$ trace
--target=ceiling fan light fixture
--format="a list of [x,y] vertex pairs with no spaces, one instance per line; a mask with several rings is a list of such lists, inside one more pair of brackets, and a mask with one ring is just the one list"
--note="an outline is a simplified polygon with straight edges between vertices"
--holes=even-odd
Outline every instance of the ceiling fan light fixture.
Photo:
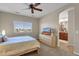
[[29,4],[29,9],[31,9],[31,13],[34,14],[34,10],[41,11],[43,10],[38,8],[35,8],[41,4],[39,3],[33,3]]

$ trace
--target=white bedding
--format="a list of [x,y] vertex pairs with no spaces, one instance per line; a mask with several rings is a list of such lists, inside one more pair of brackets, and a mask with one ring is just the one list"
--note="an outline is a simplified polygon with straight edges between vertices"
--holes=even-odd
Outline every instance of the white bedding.
[[14,37],[8,38],[8,41],[0,43],[0,45],[6,45],[16,43],[22,42],[26,42],[36,40],[35,38],[28,36],[17,36],[19,37]]
[[33,48],[40,48],[40,44],[39,43],[35,38],[28,36],[18,36],[20,37],[16,37],[8,38],[8,41],[6,42],[0,43],[0,55],[6,55],[4,56],[11,55],[15,55],[21,53],[22,51],[29,50]]

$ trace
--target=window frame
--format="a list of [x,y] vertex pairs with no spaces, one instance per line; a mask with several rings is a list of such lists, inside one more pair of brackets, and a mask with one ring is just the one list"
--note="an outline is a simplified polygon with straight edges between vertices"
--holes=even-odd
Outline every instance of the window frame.
[[[16,21],[13,22],[13,26],[14,26],[14,33],[24,33],[24,32],[29,32],[30,33],[32,32],[32,22]],[[27,31],[28,29],[25,29],[25,28],[22,29],[22,27],[20,31],[20,28],[23,25],[23,27],[25,26],[25,27],[27,27],[27,25],[26,26],[24,25],[24,23],[29,23],[31,25],[31,28],[30,31]],[[19,31],[17,31],[17,29],[16,29],[17,26],[16,26],[16,23],[20,24],[21,23],[21,26],[19,27]],[[22,30],[24,30],[22,31]]]

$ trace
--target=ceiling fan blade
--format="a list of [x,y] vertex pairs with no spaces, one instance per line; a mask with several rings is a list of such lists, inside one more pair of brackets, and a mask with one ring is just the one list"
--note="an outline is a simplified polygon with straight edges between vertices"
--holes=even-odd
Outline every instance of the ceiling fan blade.
[[42,11],[42,9],[40,9],[33,7],[34,10]]
[[39,3],[35,3],[34,5],[35,7],[41,4]]
[[32,13],[34,13],[34,9],[32,7],[31,12]]

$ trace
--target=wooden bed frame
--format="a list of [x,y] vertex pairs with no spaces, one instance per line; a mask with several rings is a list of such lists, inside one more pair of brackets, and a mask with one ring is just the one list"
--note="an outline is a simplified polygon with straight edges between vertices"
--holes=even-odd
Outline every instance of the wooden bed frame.
[[40,48],[36,47],[34,48],[30,48],[32,49],[25,50],[16,54],[10,56],[20,56],[24,54],[32,52],[36,50],[38,55],[39,53]]

